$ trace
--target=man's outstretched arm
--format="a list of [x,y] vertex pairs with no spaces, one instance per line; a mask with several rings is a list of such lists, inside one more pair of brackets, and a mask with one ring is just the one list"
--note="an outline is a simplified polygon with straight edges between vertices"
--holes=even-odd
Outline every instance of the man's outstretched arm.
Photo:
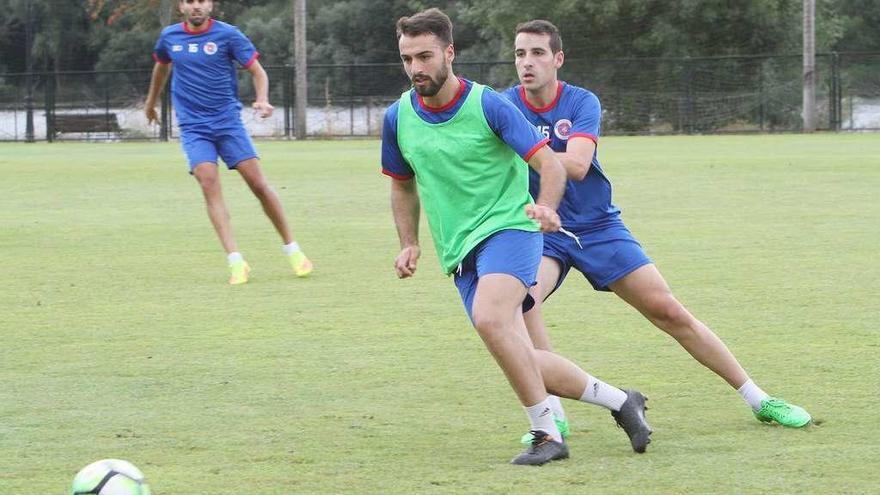
[[266,118],[272,115],[274,108],[269,102],[268,94],[269,90],[269,79],[267,74],[258,60],[254,60],[247,68],[252,77],[256,95],[255,101],[252,106],[262,118]]
[[148,123],[158,123],[159,119],[155,108],[158,97],[164,88],[171,71],[171,64],[165,64],[156,62],[153,69],[150,86],[145,104],[145,113]]

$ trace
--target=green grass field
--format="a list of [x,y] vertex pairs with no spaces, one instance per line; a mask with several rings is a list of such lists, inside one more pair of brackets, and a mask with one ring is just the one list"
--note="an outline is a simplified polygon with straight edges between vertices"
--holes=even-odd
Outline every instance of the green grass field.
[[63,494],[77,469],[105,456],[131,460],[147,474],[156,495],[335,493],[877,493],[880,467],[880,329],[880,135],[857,135],[605,138],[599,150],[624,218],[668,280],[677,296],[724,339],[759,385],[771,393],[807,407],[816,423],[803,431],[759,424],[735,392],[613,295],[594,292],[580,276],[571,276],[544,309],[558,350],[608,382],[642,390],[651,397],[649,419],[656,430],[647,454],[636,456],[606,410],[566,401],[573,428],[570,460],[535,469],[508,465],[528,424],[514,395],[468,322],[452,283],[441,273],[423,225],[424,256],[416,278],[398,282],[391,267],[398,245],[389,209],[388,178],[378,173],[379,145],[376,141],[258,143],[269,179],[279,190],[300,242],[317,266],[311,279],[294,279],[280,252],[280,242],[237,173],[222,174],[239,245],[253,267],[251,284],[227,287],[225,261],[177,144],[0,144],[0,309],[0,495]]

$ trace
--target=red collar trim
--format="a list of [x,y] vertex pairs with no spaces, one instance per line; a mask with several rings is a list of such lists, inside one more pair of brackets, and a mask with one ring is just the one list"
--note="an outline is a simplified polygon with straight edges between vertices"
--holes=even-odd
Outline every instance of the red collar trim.
[[204,29],[198,30],[193,30],[188,27],[186,21],[182,22],[183,30],[188,34],[202,34],[210,30],[214,23],[214,19],[209,17],[207,25]]
[[526,95],[525,88],[520,85],[519,92],[519,96],[526,106],[527,108],[536,113],[543,113],[552,110],[557,104],[561,96],[564,85],[563,81],[558,81],[556,96],[551,103],[543,107],[536,107],[529,102]]
[[420,106],[425,110],[434,113],[439,113],[450,109],[458,102],[464,93],[466,88],[465,79],[459,78],[460,84],[458,91],[451,101],[439,107],[431,107],[423,100],[422,96],[417,93],[417,99]]

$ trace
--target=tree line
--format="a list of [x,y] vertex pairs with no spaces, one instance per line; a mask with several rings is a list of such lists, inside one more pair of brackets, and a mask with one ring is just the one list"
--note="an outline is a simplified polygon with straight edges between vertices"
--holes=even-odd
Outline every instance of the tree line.
[[[560,26],[568,58],[585,59],[628,57],[687,57],[756,54],[798,54],[801,46],[801,0],[605,0],[597,3],[580,0],[556,0],[552,9],[534,0],[438,0],[313,0],[308,3],[308,51],[310,64],[336,64],[394,62],[398,60],[394,29],[395,19],[432,5],[444,9],[453,20],[459,61],[510,60],[515,24],[533,18],[546,18]],[[178,20],[177,0],[0,0],[0,72],[130,69],[151,67],[151,49],[162,27]],[[237,25],[258,45],[265,65],[293,64],[292,0],[216,0],[214,17]],[[817,0],[817,51],[880,51],[880,0]]]

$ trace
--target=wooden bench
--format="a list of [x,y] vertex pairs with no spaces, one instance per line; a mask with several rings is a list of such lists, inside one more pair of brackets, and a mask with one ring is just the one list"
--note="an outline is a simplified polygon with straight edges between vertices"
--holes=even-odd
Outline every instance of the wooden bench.
[[55,114],[53,117],[53,129],[55,134],[66,133],[120,133],[121,129],[118,123],[117,117],[115,113],[96,113],[94,114]]

